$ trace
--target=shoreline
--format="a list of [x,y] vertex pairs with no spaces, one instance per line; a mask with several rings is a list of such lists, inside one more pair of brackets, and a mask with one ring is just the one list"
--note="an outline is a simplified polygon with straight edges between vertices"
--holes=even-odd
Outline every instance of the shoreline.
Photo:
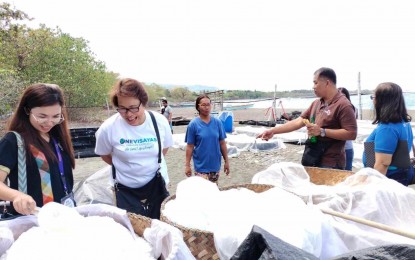
[[[225,111],[227,112],[231,112],[233,116],[233,122],[245,121],[247,120],[264,121],[268,121],[269,115],[268,108],[249,108],[247,109],[241,110]],[[173,110],[173,118],[177,117],[181,117],[189,119],[193,118],[197,115],[196,111],[194,107],[174,107]],[[374,117],[373,110],[369,109],[364,109],[362,114],[362,118],[358,120],[373,120]],[[291,113],[294,111],[299,111],[303,113],[304,109],[285,109],[285,113]],[[415,121],[415,110],[408,110],[408,114],[412,117],[414,123]],[[277,109],[276,115],[278,119],[283,113],[281,109]],[[153,110],[151,107],[149,110]]]

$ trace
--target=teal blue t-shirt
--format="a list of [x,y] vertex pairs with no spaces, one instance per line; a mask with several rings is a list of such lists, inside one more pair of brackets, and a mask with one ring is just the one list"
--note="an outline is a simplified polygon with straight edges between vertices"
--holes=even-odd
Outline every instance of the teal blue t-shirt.
[[205,123],[198,117],[192,120],[189,124],[186,132],[185,141],[188,144],[194,144],[194,149],[192,157],[195,171],[204,173],[213,172],[219,172],[221,165],[221,159],[220,142],[226,138],[226,134],[222,122],[218,119],[212,116],[209,123]]
[[[395,151],[400,140],[406,140],[408,144],[408,151],[412,150],[413,135],[410,123],[406,122],[399,123],[380,123],[369,136],[365,142],[374,142],[375,148],[374,147],[375,152],[389,154],[393,154]],[[362,161],[366,167],[366,157],[364,151]],[[387,171],[397,169],[392,164]]]

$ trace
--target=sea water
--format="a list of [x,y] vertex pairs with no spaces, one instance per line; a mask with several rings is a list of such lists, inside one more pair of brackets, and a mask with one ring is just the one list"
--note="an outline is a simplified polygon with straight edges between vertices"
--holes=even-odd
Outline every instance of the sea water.
[[[311,98],[281,98],[276,100],[277,104],[277,107],[281,107],[281,104],[284,109],[307,109],[310,105],[317,97],[313,97]],[[415,93],[404,93],[404,97],[407,110],[415,110]],[[263,100],[259,101],[253,100],[248,101],[254,103],[253,108],[268,108],[272,106],[273,100]],[[362,109],[373,109],[373,102],[370,98],[370,95],[361,95],[361,101]],[[359,108],[359,97],[356,95],[352,95],[351,100],[352,104],[357,108]],[[226,102],[223,103],[226,104]]]

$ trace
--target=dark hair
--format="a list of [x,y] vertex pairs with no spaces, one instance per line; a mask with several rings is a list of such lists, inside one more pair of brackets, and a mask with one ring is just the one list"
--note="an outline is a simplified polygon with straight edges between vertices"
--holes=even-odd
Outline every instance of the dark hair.
[[335,84],[337,83],[336,73],[335,73],[333,69],[324,67],[323,67],[315,71],[314,75],[318,75],[318,78],[323,77],[324,77],[331,81]]
[[412,118],[408,115],[401,87],[394,83],[390,82],[386,82],[378,85],[375,90],[375,100],[374,104],[375,110],[375,118],[372,124],[383,123],[398,123],[403,121],[406,122],[410,122]]
[[29,145],[32,144],[40,149],[50,158],[55,161],[57,161],[55,154],[50,146],[40,135],[30,122],[30,112],[33,108],[38,107],[52,106],[58,104],[61,106],[63,117],[66,119],[60,124],[53,126],[50,132],[50,136],[56,138],[64,150],[70,155],[71,164],[73,169],[75,166],[74,152],[68,125],[68,117],[63,96],[63,92],[58,85],[52,84],[38,83],[30,86],[25,90],[21,97],[17,107],[7,127],[7,131],[15,131],[20,133],[25,143],[26,151],[29,151]]
[[200,101],[204,98],[206,98],[210,100],[209,96],[205,94],[202,94],[198,96],[195,103],[195,107],[198,112],[199,112],[199,107]]
[[111,91],[110,96],[112,102],[115,107],[118,107],[118,97],[122,96],[123,97],[134,97],[138,99],[141,103],[141,105],[145,107],[147,105],[148,101],[148,95],[142,83],[134,79],[129,78],[125,78],[120,80],[116,82]]
[[351,102],[349,91],[345,88],[344,87],[341,87],[337,89],[346,96],[346,97],[350,102],[352,106],[354,111],[356,111],[355,107],[354,106]]

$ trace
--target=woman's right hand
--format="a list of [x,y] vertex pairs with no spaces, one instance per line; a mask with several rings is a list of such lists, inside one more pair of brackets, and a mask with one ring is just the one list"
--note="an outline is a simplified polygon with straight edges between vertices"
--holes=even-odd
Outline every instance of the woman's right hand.
[[19,193],[13,200],[13,206],[15,210],[19,213],[23,215],[29,215],[35,212],[36,207],[36,203],[32,197],[26,194],[19,192]]
[[191,177],[192,173],[191,168],[190,166],[185,166],[185,173],[187,177]]

